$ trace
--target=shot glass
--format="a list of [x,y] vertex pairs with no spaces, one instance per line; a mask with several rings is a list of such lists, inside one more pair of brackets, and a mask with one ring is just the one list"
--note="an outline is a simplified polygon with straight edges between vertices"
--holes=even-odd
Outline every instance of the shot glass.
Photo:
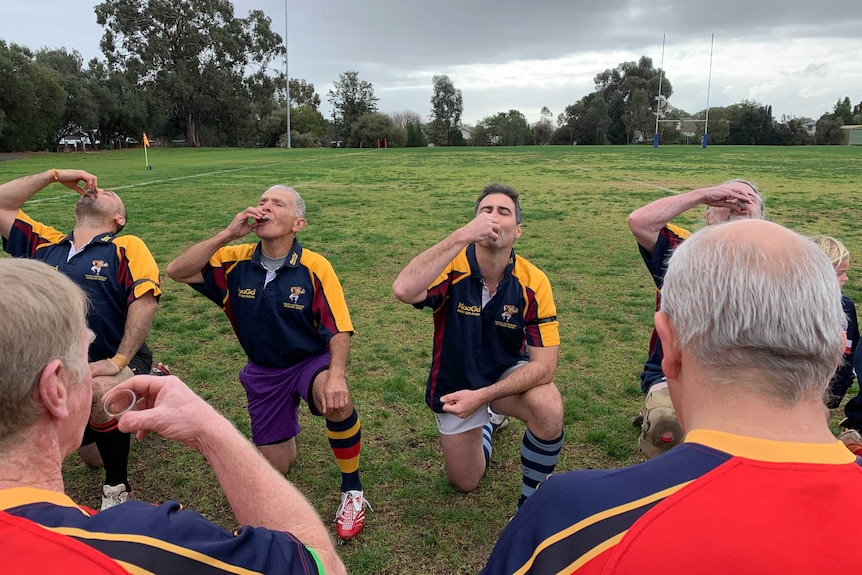
[[112,418],[117,418],[131,410],[136,409],[139,404],[144,398],[139,398],[133,390],[125,388],[113,389],[106,394],[103,399],[103,408],[106,414]]

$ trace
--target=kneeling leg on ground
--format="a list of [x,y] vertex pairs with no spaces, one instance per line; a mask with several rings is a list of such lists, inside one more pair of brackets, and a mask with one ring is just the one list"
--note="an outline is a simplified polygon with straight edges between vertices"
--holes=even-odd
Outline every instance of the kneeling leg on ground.
[[522,441],[520,451],[522,466],[522,490],[517,506],[518,510],[546,478],[552,474],[559,459],[564,437],[563,422],[563,404],[562,397],[555,384],[552,382],[531,388],[520,394],[499,399],[492,403],[492,408],[495,412],[515,417],[524,421],[526,428]]
[[666,380],[662,380],[649,388],[646,398],[645,410],[641,427],[641,434],[638,441],[640,450],[644,457],[648,459],[658,456],[679,444],[682,439],[683,434],[676,416],[667,385]]

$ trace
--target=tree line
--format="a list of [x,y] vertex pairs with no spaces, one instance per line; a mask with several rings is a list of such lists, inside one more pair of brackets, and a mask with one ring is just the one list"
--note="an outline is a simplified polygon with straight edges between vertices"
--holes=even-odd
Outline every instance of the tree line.
[[[429,116],[410,111],[382,114],[371,83],[360,79],[357,71],[342,72],[326,95],[333,111],[330,119],[320,113],[321,98],[312,84],[291,77],[285,90],[285,75],[271,70],[271,64],[286,55],[281,37],[271,27],[271,19],[257,9],[244,18],[236,16],[231,0],[105,0],[95,7],[97,22],[105,29],[100,44],[104,59],[91,59],[86,65],[77,51],[29,48],[0,41],[0,151],[56,150],[64,139],[77,138],[102,149],[137,145],[142,131],[151,134],[150,141],[198,146],[285,147],[288,98],[290,103],[291,147],[333,146],[346,147],[400,146],[628,144],[651,141],[656,125],[663,144],[700,142],[706,123],[706,110],[690,113],[671,106],[672,82],[645,56],[595,75],[595,90],[564,109],[555,117],[547,107],[541,110],[539,121],[531,125],[520,110],[501,111],[470,126],[463,125],[463,96],[447,75],[433,76]],[[862,124],[862,102],[854,106],[846,97],[818,120],[791,117],[773,118],[771,106],[752,101],[709,109],[708,130],[710,144],[806,145],[842,143],[842,124]],[[656,105],[660,104],[660,118],[656,123]]]

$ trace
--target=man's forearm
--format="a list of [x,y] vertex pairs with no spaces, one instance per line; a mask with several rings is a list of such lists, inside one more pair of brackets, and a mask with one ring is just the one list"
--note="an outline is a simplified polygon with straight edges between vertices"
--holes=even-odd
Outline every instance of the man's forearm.
[[348,360],[351,342],[351,333],[342,332],[334,335],[330,339],[329,344],[330,356],[330,373],[342,376],[346,373],[346,368]]
[[400,301],[407,303],[417,303],[425,298],[429,286],[468,243],[463,240],[458,230],[448,236],[442,241],[418,255],[400,272],[393,285],[393,292]]
[[39,191],[55,181],[52,175],[53,170],[47,170],[47,171],[19,178],[9,182],[0,185],[0,209],[5,210],[17,210],[28,200]]
[[489,402],[501,398],[519,394],[537,386],[552,383],[555,370],[540,362],[530,361],[514,371],[505,378],[484,389],[488,396],[484,401]]
[[217,250],[235,239],[225,229],[212,237],[189,247],[185,250],[167,266],[167,273],[173,280],[183,283],[198,283],[202,282],[201,270],[205,267],[209,260]]
[[659,232],[673,219],[685,212],[704,203],[704,194],[702,190],[695,190],[684,193],[659,199],[631,213],[628,219],[628,224],[638,243],[650,252],[654,249]]
[[3,237],[8,237],[15,219],[19,210],[33,195],[54,181],[51,170],[16,179],[0,185],[0,231]]
[[124,328],[124,334],[116,353],[121,354],[130,359],[135,355],[145,341],[151,329],[158,306],[158,301],[150,291],[133,301],[128,307],[126,321]]

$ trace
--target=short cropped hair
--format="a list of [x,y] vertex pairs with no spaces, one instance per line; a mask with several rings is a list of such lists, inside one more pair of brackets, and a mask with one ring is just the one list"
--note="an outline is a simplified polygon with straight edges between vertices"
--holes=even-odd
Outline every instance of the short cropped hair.
[[0,446],[6,444],[35,423],[41,414],[42,407],[34,393],[42,371],[49,362],[57,358],[81,381],[88,366],[86,357],[80,358],[82,341],[87,329],[86,317],[88,302],[84,292],[65,275],[36,260],[4,258],[0,260],[0,315],[3,319],[3,327],[0,331]]
[[837,267],[844,261],[850,259],[850,252],[839,239],[828,236],[812,236],[811,239],[831,261],[833,267]]
[[294,201],[296,209],[296,217],[303,218],[305,217],[306,207],[305,203],[303,199],[297,191],[291,187],[283,184],[277,184],[270,187],[269,190],[274,189],[286,191],[291,192],[295,197]]
[[709,226],[695,233],[674,251],[670,259],[662,290],[661,311],[667,314],[677,334],[679,346],[688,350],[717,384],[742,387],[770,398],[778,405],[791,406],[806,398],[822,398],[842,357],[845,344],[842,332],[846,327],[839,286],[829,259],[811,242],[796,234],[801,240],[780,248],[769,249],[758,243],[741,239],[723,228],[741,225],[745,222],[732,222],[719,226]]
[[479,206],[482,200],[487,196],[493,194],[503,194],[510,198],[514,202],[515,208],[516,223],[520,224],[522,220],[522,212],[519,200],[519,194],[513,187],[500,183],[492,183],[485,187],[476,201],[474,211],[474,216],[478,214]]

